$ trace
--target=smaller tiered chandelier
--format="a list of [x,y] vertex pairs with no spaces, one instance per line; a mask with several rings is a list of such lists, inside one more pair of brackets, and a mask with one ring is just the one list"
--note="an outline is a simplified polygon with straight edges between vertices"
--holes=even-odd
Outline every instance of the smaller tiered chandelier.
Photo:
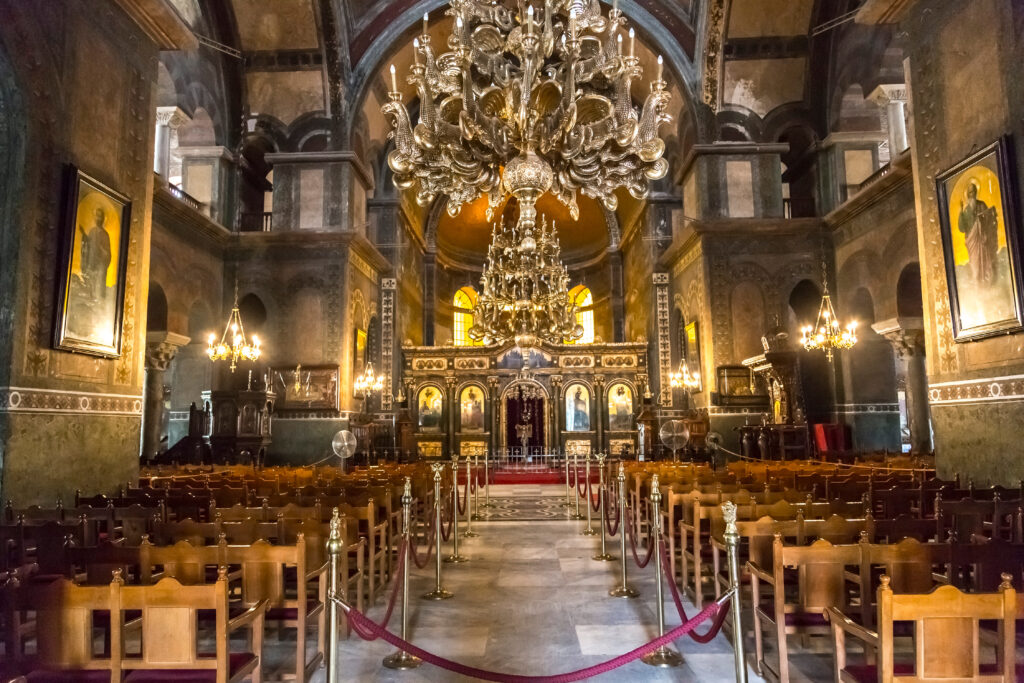
[[362,374],[356,378],[353,387],[356,395],[365,398],[372,393],[378,393],[382,391],[384,386],[384,378],[383,374],[375,376],[372,363],[368,361]]
[[680,361],[679,369],[675,372],[670,373],[669,377],[670,381],[671,388],[683,388],[691,391],[697,389],[700,385],[700,376],[699,372],[691,373],[685,360]]
[[251,344],[247,341],[238,306],[238,290],[236,281],[233,307],[220,341],[217,344],[214,332],[209,335],[207,353],[211,361],[230,360],[230,369],[232,373],[236,370],[239,359],[249,361],[256,361],[261,355],[260,341],[257,336],[253,333]]
[[473,310],[474,323],[468,332],[473,340],[491,344],[513,341],[525,354],[541,341],[558,344],[579,339],[585,330],[576,321],[576,306],[570,300],[568,293],[569,276],[560,256],[560,249],[553,222],[549,227],[547,218],[543,217],[536,237],[523,229],[520,223],[509,219],[510,210],[506,210],[500,223],[496,223],[481,279],[482,291]]
[[828,361],[832,363],[834,350],[852,348],[857,342],[856,329],[858,321],[852,320],[842,329],[828,292],[827,276],[823,275],[823,296],[820,304],[816,322],[814,326],[806,325],[801,330],[802,334],[801,343],[807,351],[824,350]]

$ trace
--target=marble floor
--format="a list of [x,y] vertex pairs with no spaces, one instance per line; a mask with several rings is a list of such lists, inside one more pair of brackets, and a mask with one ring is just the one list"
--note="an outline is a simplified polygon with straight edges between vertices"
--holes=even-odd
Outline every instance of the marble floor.
[[[579,535],[585,524],[563,518],[550,521],[488,521],[473,523],[479,537],[460,540],[460,550],[470,561],[456,565],[443,564],[442,584],[455,595],[452,599],[434,603],[418,597],[434,587],[433,565],[424,570],[414,569],[410,577],[410,640],[421,647],[473,667],[510,674],[549,675],[565,673],[606,661],[645,643],[658,635],[653,563],[639,571],[630,557],[628,582],[641,592],[639,598],[628,600],[608,597],[607,591],[617,583],[619,564],[591,560],[599,546],[599,538]],[[636,661],[592,681],[735,681],[732,647],[722,634],[709,644],[700,645],[686,637],[677,642],[685,662],[676,669],[656,669]],[[394,649],[384,642],[364,642],[354,634],[340,644],[341,681],[472,681],[426,663],[416,670],[396,672],[381,667],[381,659]],[[509,486],[491,487],[492,498],[565,496],[564,486]],[[813,681],[831,679],[829,653],[800,664],[809,670],[809,676],[798,670],[794,680]],[[668,628],[681,623],[667,593],[666,613]],[[367,613],[379,620],[386,606],[384,597]],[[400,614],[396,609],[390,627],[398,632]],[[696,609],[687,602],[687,613],[696,614]],[[751,681],[762,680],[751,672]]]

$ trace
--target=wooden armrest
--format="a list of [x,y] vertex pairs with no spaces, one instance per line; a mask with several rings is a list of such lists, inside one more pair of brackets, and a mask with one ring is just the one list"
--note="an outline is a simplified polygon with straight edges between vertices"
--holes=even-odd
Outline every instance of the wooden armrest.
[[242,614],[232,619],[228,622],[227,629],[230,632],[251,624],[258,619],[262,619],[269,604],[268,600],[264,599],[248,609]]
[[825,616],[832,626],[852,635],[869,645],[877,649],[879,645],[879,638],[878,634],[853,621],[844,615],[841,610],[835,607],[828,607],[824,612]]
[[771,585],[774,585],[774,579],[773,575],[760,568],[754,561],[748,561],[745,566],[747,570],[750,574]]
[[305,581],[310,581],[313,579],[318,577],[326,572],[330,563],[326,562],[319,567],[309,572],[305,575]]

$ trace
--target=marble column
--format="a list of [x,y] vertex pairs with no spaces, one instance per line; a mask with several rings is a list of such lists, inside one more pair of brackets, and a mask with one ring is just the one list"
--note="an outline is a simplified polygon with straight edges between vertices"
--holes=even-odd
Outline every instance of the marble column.
[[888,136],[890,155],[890,160],[895,159],[898,155],[909,147],[906,123],[906,87],[902,84],[885,84],[878,87],[866,98],[885,108],[888,125]]
[[145,352],[145,379],[140,451],[140,456],[144,459],[151,459],[157,454],[160,446],[160,434],[162,422],[165,380],[166,372],[180,348],[186,346],[190,341],[189,337],[164,331],[147,333]]
[[906,365],[906,395],[911,444],[913,452],[928,452],[932,449],[929,405],[923,322],[922,318],[899,318],[880,322],[872,325],[873,329],[892,344],[898,359]]
[[169,179],[171,141],[176,129],[190,119],[186,113],[178,107],[174,106],[157,107],[156,122],[156,137],[154,163],[154,171],[162,176],[165,181]]

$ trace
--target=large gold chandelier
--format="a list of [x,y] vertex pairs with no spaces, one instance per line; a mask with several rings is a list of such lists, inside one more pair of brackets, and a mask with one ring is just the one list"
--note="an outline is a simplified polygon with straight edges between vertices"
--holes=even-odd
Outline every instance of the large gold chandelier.
[[400,95],[393,65],[391,99],[382,108],[392,123],[395,148],[387,157],[398,189],[414,189],[418,203],[428,207],[439,195],[447,196],[447,213],[457,215],[463,205],[486,193],[489,199],[488,220],[510,195],[520,200],[519,239],[525,243],[535,235],[537,199],[549,191],[578,219],[577,191],[602,202],[610,211],[617,207],[616,189],[624,188],[638,200],[647,197],[649,180],[663,178],[668,169],[658,128],[672,118],[665,113],[670,96],[662,76],[662,59],[642,109],[634,108],[630,84],[642,76],[633,29],[628,29],[628,50],[623,48],[624,19],[616,4],[604,18],[598,0],[544,0],[539,9],[521,0],[452,0],[447,13],[455,17],[455,32],[447,38],[447,51],[437,55],[424,21],[423,34],[413,42],[414,61],[408,81],[418,90],[419,121],[414,127]]
[[251,342],[247,341],[239,310],[237,281],[236,283],[233,307],[220,340],[218,344],[213,333],[209,334],[207,354],[211,361],[229,360],[231,373],[235,372],[239,360],[252,361],[258,360],[262,352],[260,341],[254,333]]
[[850,349],[858,342],[856,334],[857,320],[851,320],[846,327],[842,328],[828,292],[827,272],[823,259],[823,294],[818,313],[814,326],[807,325],[801,328],[801,343],[807,351],[824,350],[828,361],[833,362],[834,350]]
[[568,293],[569,277],[560,257],[560,249],[553,222],[549,228],[546,217],[542,218],[538,235],[525,235],[521,222],[514,222],[509,219],[511,211],[507,209],[500,222],[495,225],[487,259],[481,279],[482,291],[473,310],[474,322],[468,333],[472,339],[488,344],[512,341],[525,352],[542,340],[555,344],[577,340],[585,332],[576,320],[576,306],[570,300]]

